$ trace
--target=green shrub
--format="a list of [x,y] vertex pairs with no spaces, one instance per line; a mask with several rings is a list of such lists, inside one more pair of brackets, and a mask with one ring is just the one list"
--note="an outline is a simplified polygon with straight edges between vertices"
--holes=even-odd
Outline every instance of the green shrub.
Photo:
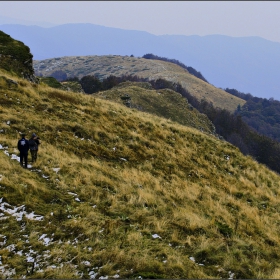
[[231,237],[233,233],[232,227],[231,229],[227,224],[226,224],[218,222],[216,222],[216,226],[217,226],[220,233],[226,237]]

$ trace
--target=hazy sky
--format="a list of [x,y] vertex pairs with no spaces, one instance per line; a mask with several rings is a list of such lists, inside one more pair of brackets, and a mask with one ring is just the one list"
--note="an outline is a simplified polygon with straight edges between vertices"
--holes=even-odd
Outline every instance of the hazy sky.
[[156,35],[170,34],[183,35],[200,35],[219,34],[237,37],[250,36],[259,36],[272,41],[280,41],[280,2],[276,1],[0,1],[0,16],[32,21],[48,22],[56,24],[73,23],[91,23],[105,26],[125,29],[146,31]]

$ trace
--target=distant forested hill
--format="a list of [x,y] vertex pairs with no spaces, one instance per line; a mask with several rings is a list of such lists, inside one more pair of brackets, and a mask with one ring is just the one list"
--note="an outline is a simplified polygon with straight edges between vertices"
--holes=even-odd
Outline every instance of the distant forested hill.
[[250,94],[245,94],[236,90],[237,89],[231,89],[227,88],[224,90],[234,95],[247,101],[243,106],[238,107],[238,110],[236,111],[236,115],[240,115],[245,122],[259,133],[269,137],[280,142],[280,102],[272,98],[268,99],[255,97]]

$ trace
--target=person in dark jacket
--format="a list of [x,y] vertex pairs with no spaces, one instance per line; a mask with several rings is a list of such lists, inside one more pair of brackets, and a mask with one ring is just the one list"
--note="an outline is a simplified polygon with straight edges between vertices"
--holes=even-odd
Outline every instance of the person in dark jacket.
[[29,140],[29,146],[32,158],[32,162],[36,162],[37,159],[38,147],[40,144],[39,137],[34,133],[33,133],[31,138]]
[[25,134],[21,134],[22,138],[18,141],[18,149],[20,152],[20,163],[22,167],[24,162],[24,167],[27,168],[28,160],[29,143],[30,142],[26,139],[25,138]]

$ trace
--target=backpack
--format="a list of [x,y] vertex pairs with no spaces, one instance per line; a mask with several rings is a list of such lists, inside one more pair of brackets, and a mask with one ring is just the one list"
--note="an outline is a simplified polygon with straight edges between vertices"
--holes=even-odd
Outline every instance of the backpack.
[[37,150],[37,144],[34,139],[30,139],[29,142],[29,146],[30,150]]

